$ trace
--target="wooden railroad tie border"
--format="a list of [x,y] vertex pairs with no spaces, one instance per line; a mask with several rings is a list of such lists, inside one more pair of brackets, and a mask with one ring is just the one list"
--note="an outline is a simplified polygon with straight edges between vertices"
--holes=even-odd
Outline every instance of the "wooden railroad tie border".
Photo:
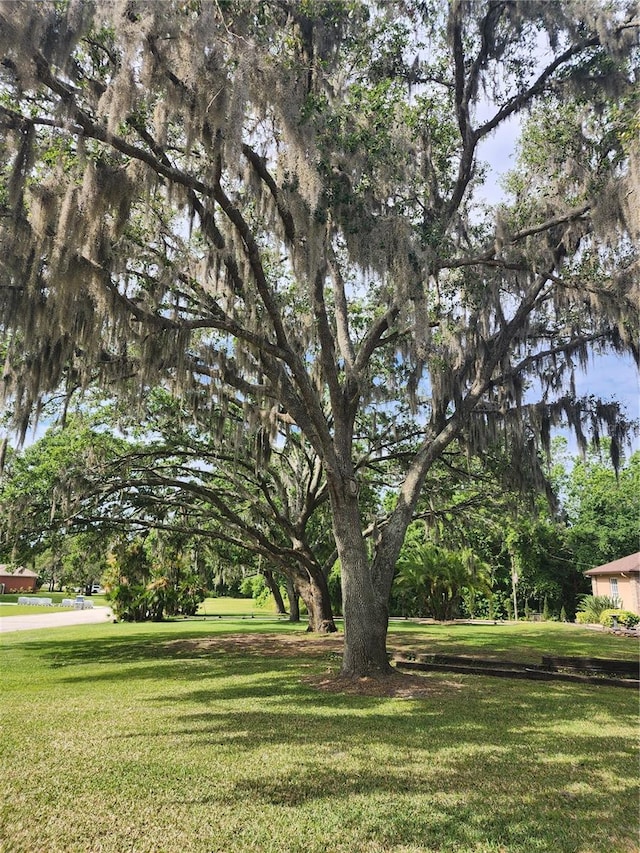
[[[525,664],[520,662],[491,660],[449,655],[417,655],[411,656],[406,654],[395,658],[394,662],[397,668],[424,671],[442,671],[531,680],[560,681],[622,687],[637,689],[640,685],[637,662],[589,658],[563,658],[544,656],[542,664]],[[634,676],[636,677],[611,677],[615,674]],[[594,672],[607,674],[601,675],[586,674]]]

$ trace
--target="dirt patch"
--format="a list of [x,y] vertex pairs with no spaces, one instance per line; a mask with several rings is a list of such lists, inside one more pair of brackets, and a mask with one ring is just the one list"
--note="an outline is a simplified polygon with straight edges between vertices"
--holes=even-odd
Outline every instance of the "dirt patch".
[[[454,681],[434,680],[428,676],[394,671],[391,675],[384,677],[353,678],[341,676],[338,672],[343,649],[343,634],[322,635],[302,634],[253,634],[249,633],[176,640],[166,642],[165,647],[172,654],[183,655],[224,653],[233,655],[286,658],[310,657],[327,660],[330,665],[326,673],[302,678],[304,683],[328,692],[386,698],[432,698],[453,689],[461,689],[462,685]],[[405,643],[402,637],[388,648],[392,656],[405,650]]]
[[294,657],[305,656],[320,657],[332,652],[341,655],[343,646],[343,636],[338,634],[324,635],[300,634],[236,634],[170,641],[165,644],[166,648],[180,654],[210,652],[208,653],[222,652],[264,657]]

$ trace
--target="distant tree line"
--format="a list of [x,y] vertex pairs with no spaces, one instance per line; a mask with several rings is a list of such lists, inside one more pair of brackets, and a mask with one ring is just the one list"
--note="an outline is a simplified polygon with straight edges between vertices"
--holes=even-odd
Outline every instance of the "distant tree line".
[[[64,426],[52,427],[25,450],[8,449],[0,482],[0,560],[33,566],[48,589],[106,587],[119,617],[127,619],[153,619],[194,614],[204,595],[272,596],[277,610],[295,620],[314,617],[297,583],[301,565],[286,565],[286,554],[296,555],[287,531],[281,469],[300,461],[298,446],[290,459],[282,446],[269,462],[275,476],[270,482],[238,455],[233,472],[223,477],[212,456],[207,466],[199,448],[196,465],[190,464],[188,431],[177,429],[178,416],[164,394],[149,402],[150,422],[134,424],[115,409],[102,405],[67,416]],[[390,601],[391,616],[466,617],[496,619],[539,614],[546,618],[573,619],[581,596],[591,591],[583,570],[634,552],[636,544],[637,496],[640,492],[640,453],[635,452],[614,471],[605,441],[601,449],[570,458],[565,439],[557,439],[544,470],[549,494],[509,487],[509,465],[500,453],[486,454],[480,462],[454,446],[428,481],[398,559]],[[332,542],[326,504],[318,499],[309,512],[300,533],[321,575],[325,592],[323,619],[341,613],[341,567]],[[384,486],[402,460],[375,464],[366,473],[371,539],[394,505]]]

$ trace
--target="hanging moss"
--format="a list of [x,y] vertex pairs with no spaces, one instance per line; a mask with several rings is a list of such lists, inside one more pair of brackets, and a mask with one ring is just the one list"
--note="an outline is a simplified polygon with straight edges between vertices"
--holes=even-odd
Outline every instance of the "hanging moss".
[[[473,454],[502,439],[522,458],[528,446],[547,453],[553,428],[568,423],[582,448],[610,432],[612,453],[620,455],[627,425],[618,409],[575,398],[575,373],[588,366],[594,348],[637,352],[638,191],[637,101],[631,87],[637,28],[596,5],[583,8],[578,21],[571,4],[509,4],[486,11],[455,4],[429,26],[429,50],[422,48],[403,4],[387,4],[370,16],[367,4],[310,15],[294,3],[252,4],[122,2],[14,3],[0,11],[6,101],[1,119],[7,213],[0,226],[4,282],[0,305],[8,349],[3,385],[23,429],[42,398],[74,376],[82,389],[96,380],[142,400],[152,386],[165,384],[197,405],[196,386],[222,403],[216,431],[224,430],[226,394],[243,399],[244,423],[266,460],[280,411],[306,431],[320,453],[329,458],[340,400],[388,405],[391,396],[408,405],[429,441],[452,419]],[[515,172],[507,180],[509,197],[493,211],[483,210],[474,193],[481,180],[476,143],[490,134],[475,110],[481,91],[494,103],[497,120],[529,107]],[[555,57],[571,43],[573,54],[542,78],[529,44],[535,35]],[[388,17],[406,26],[392,56],[382,24]],[[455,93],[456,50],[467,51],[465,91]],[[534,388],[541,392],[538,406],[529,402]]]

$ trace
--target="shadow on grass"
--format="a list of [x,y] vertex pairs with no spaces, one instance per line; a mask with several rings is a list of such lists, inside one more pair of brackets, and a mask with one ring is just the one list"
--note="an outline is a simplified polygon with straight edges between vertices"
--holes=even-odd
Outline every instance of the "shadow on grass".
[[415,651],[428,653],[471,654],[481,657],[539,662],[541,655],[563,655],[605,657],[636,660],[638,655],[638,637],[611,634],[568,623],[498,623],[493,624],[473,625],[462,623],[430,624],[418,632],[411,624],[403,623],[392,627],[389,633],[390,645],[396,636],[405,647],[409,641],[415,645]]
[[[228,652],[210,648],[187,647],[189,642],[233,635],[256,635],[274,633],[285,636],[293,634],[307,637],[304,624],[293,624],[274,619],[215,622],[197,621],[182,621],[136,625],[130,623],[97,627],[99,631],[88,633],[86,625],[83,633],[70,639],[68,629],[59,629],[39,637],[8,635],[11,647],[19,651],[34,652],[54,666],[120,662],[129,663],[180,657],[209,659]],[[638,639],[595,634],[577,626],[557,623],[476,625],[459,624],[427,625],[418,629],[412,623],[391,624],[388,639],[389,648],[409,649],[419,653],[446,653],[538,662],[542,654],[586,655],[636,660],[638,652]],[[170,648],[170,643],[181,641],[185,648]],[[65,635],[58,638],[58,630]]]
[[[637,790],[632,746],[592,734],[552,734],[549,723],[577,720],[589,707],[577,697],[554,714],[552,697],[536,696],[513,716],[504,702],[498,709],[492,701],[460,702],[453,707],[429,708],[428,703],[407,702],[393,714],[377,711],[378,702],[362,697],[354,704],[354,697],[312,697],[301,694],[281,708],[272,702],[267,711],[206,711],[181,715],[182,726],[174,731],[194,749],[230,749],[245,766],[244,775],[210,798],[176,799],[216,808],[249,801],[254,808],[301,809],[328,807],[346,829],[356,831],[360,840],[380,844],[424,845],[424,849],[440,849],[439,842],[446,836],[447,849],[472,850],[482,840],[523,850],[566,851],[586,849],[633,850],[629,843],[634,836],[634,810],[629,807]],[[253,756],[274,755],[274,759],[253,764]],[[207,701],[204,692],[190,694],[190,701]]]
[[[421,845],[421,849],[436,850],[444,837],[449,849],[473,850],[478,843],[490,839],[498,850],[501,845],[532,851],[583,850],[585,837],[592,841],[602,830],[602,790],[596,785],[578,795],[558,790],[558,779],[543,772],[535,762],[525,758],[520,762],[521,782],[515,782],[508,788],[485,778],[494,771],[492,766],[462,768],[460,762],[439,768],[437,776],[417,773],[409,774],[399,768],[344,772],[309,763],[294,775],[271,778],[256,778],[235,786],[228,798],[248,799],[266,808],[273,806],[287,809],[305,807],[313,801],[324,801],[340,813],[345,823],[356,828],[361,839],[381,844]],[[629,822],[619,804],[611,818],[623,837],[631,838]],[[388,810],[371,811],[370,802],[388,802]],[[630,785],[620,785],[617,790],[620,797],[629,797]],[[621,850],[613,836],[604,835],[612,850]],[[567,828],[575,821],[577,825],[573,839],[567,836]]]
[[[183,621],[156,623],[145,623],[139,627],[133,623],[118,624],[106,626],[108,634],[104,635],[105,626],[83,626],[83,633],[70,638],[69,633],[75,629],[56,629],[43,637],[9,635],[11,648],[18,652],[35,653],[51,666],[63,665],[70,666],[87,664],[136,663],[148,660],[191,658],[209,658],[216,655],[216,650],[192,648],[172,648],[169,644],[179,641],[185,643],[192,641],[241,634],[256,635],[269,632],[306,634],[303,625],[284,625],[275,621],[258,623],[254,622],[226,623],[222,629],[213,630],[204,622],[189,622]],[[101,633],[89,631],[94,627],[98,628]]]
[[[588,756],[597,744],[601,747],[607,736],[591,736],[579,730],[580,725],[590,713],[615,720],[618,725],[633,730],[637,721],[636,709],[629,701],[623,709],[613,696],[596,695],[584,689],[560,691],[534,692],[520,686],[502,690],[500,699],[487,694],[485,684],[472,683],[457,696],[449,695],[438,699],[396,700],[319,692],[288,679],[296,670],[261,677],[257,684],[225,684],[220,693],[216,688],[183,693],[177,701],[191,707],[196,705],[215,706],[217,710],[191,711],[176,718],[183,724],[181,733],[208,741],[211,734],[225,729],[225,738],[237,735],[248,750],[275,744],[303,744],[309,740],[322,740],[328,729],[345,735],[356,730],[362,742],[391,742],[400,737],[408,748],[420,745],[437,732],[436,748],[459,745],[461,737],[466,744],[498,744],[518,747],[524,739],[550,733],[556,724],[562,729],[578,728],[570,734],[554,733],[554,739],[570,738]],[[224,704],[233,702],[239,710],[243,700],[268,699],[265,710],[226,711]],[[605,761],[612,752],[633,752],[633,745],[613,739]],[[157,703],[176,703],[176,696],[167,695],[154,698]],[[252,669],[241,667],[237,675],[251,674]],[[371,727],[371,731],[362,731],[363,718]]]
[[[293,691],[300,674],[300,664],[293,659],[273,660],[273,666],[277,668],[272,677],[266,676],[265,660],[257,658],[242,658],[239,654],[220,651],[188,655],[179,655],[168,650],[166,637],[158,636],[154,642],[131,643],[125,639],[92,643],[91,650],[75,642],[43,643],[40,649],[36,643],[29,648],[42,652],[50,669],[57,670],[56,683],[79,685],[83,683],[94,686],[116,684],[126,680],[128,684],[145,681],[182,684],[207,682],[210,686],[207,694],[217,700],[279,695],[283,696]],[[250,684],[242,687],[229,685],[228,680],[235,678],[250,680]]]
[[[148,680],[135,695],[136,704],[155,711],[125,720],[120,731],[105,735],[105,740],[124,740],[132,754],[145,753],[144,745],[152,740],[163,754],[162,776],[173,773],[183,754],[206,776],[218,755],[226,755],[235,768],[203,796],[197,785],[171,788],[168,804],[215,808],[269,810],[281,820],[297,821],[304,814],[326,820],[373,850],[412,845],[425,849],[472,850],[489,839],[493,849],[533,851],[634,850],[637,791],[635,750],[636,702],[612,689],[579,685],[512,682],[478,676],[425,675],[434,688],[433,696],[405,701],[323,692],[302,681],[305,674],[319,674],[337,666],[336,655],[328,646],[323,654],[260,655],[243,647],[189,644],[193,640],[224,639],[243,630],[238,624],[216,633],[183,623],[140,628],[115,626],[90,633],[11,641],[13,650],[37,656],[53,673],[54,685],[95,683],[111,693],[118,682]],[[481,631],[475,648],[483,652]],[[247,820],[247,832],[257,830]],[[257,630],[274,631],[273,624]],[[256,625],[243,629],[256,634]]]

